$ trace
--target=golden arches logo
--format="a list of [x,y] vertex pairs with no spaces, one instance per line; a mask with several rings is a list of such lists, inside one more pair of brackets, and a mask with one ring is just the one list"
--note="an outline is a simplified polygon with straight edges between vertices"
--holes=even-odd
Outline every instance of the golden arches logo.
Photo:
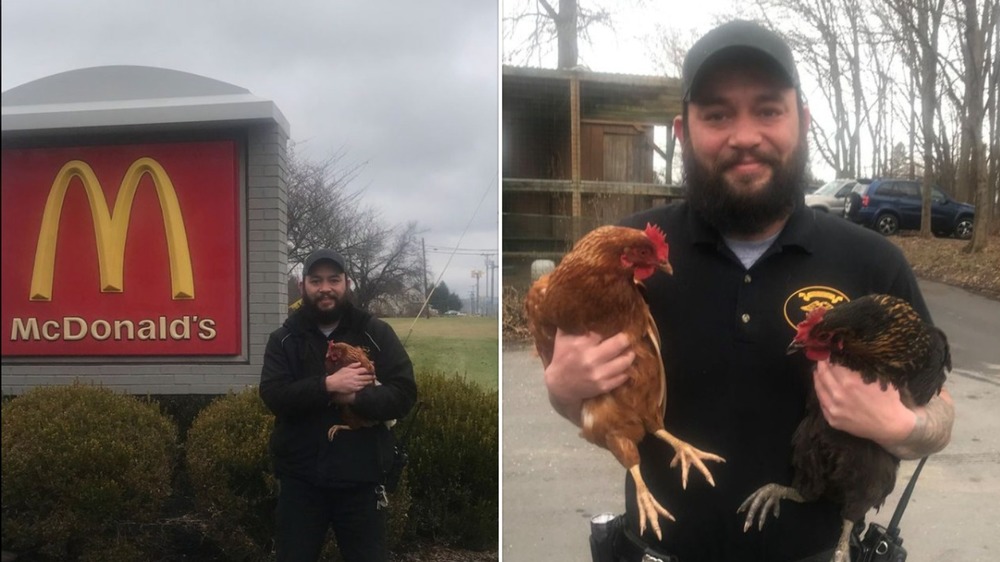
[[66,163],[59,171],[51,187],[42,218],[30,288],[30,301],[51,301],[55,255],[61,214],[66,193],[72,180],[79,178],[85,190],[92,215],[97,247],[102,292],[123,292],[124,262],[124,250],[132,206],[139,183],[144,174],[148,174],[153,182],[160,205],[166,236],[171,276],[172,295],[174,299],[194,299],[194,284],[189,247],[182,214],[173,184],[163,167],[154,158],[142,157],[133,162],[125,174],[118,193],[113,212],[110,211],[101,185],[93,170],[86,162],[75,160]]

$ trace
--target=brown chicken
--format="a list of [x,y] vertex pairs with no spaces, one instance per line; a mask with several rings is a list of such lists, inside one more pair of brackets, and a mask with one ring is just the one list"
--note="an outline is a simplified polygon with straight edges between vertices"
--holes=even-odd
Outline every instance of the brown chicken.
[[673,516],[652,496],[640,473],[638,444],[648,432],[670,444],[676,452],[670,466],[681,465],[683,483],[686,488],[689,465],[694,464],[714,487],[714,481],[702,460],[723,461],[721,457],[698,450],[665,430],[663,424],[666,401],[666,380],[660,350],[660,337],[641,292],[642,282],[657,270],[672,274],[664,233],[649,224],[645,230],[611,226],[600,227],[582,238],[551,273],[539,279],[530,289],[525,302],[529,328],[544,366],[551,362],[557,328],[575,335],[594,332],[606,339],[623,331],[629,336],[636,357],[628,372],[628,381],[610,392],[584,401],[581,412],[581,437],[610,451],[634,478],[641,534],[650,525],[658,538],[662,538],[657,514],[673,520]]
[[[362,367],[374,374],[374,366],[361,348],[338,342],[330,341],[325,359],[326,373],[331,374],[352,363],[360,363]],[[341,411],[342,419],[345,423],[332,426],[328,431],[328,438],[331,442],[336,434],[340,429],[354,429],[373,426],[380,422],[368,420],[359,415],[348,405],[341,405]],[[377,379],[371,384],[378,385]],[[392,423],[386,422],[390,427]]]
[[[923,405],[940,392],[951,364],[948,342],[942,330],[925,323],[905,300],[886,295],[869,295],[830,309],[816,308],[798,326],[798,331],[789,348],[789,354],[802,350],[811,361],[827,360],[859,372],[866,383],[879,382],[884,390],[890,384],[897,388],[904,403],[909,406]],[[832,561],[847,562],[849,558],[849,537],[855,521],[861,520],[870,508],[881,506],[894,487],[899,460],[875,442],[831,428],[823,415],[811,384],[806,415],[792,438],[794,479],[791,487],[769,484],[756,491],[740,506],[739,511],[747,511],[745,530],[757,519],[761,529],[769,512],[777,516],[780,499],[804,502],[825,498],[842,506],[843,528]]]

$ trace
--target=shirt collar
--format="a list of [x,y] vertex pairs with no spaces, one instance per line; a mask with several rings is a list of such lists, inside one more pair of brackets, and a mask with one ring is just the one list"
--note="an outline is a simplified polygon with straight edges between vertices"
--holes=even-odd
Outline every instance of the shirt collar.
[[[808,253],[812,253],[814,248],[815,222],[814,212],[804,205],[804,198],[800,197],[797,201],[787,223],[780,233],[775,243],[775,247],[790,248],[794,247],[799,248]],[[697,213],[688,204],[688,228],[692,243],[696,245],[709,245],[721,250],[725,245],[722,236]]]

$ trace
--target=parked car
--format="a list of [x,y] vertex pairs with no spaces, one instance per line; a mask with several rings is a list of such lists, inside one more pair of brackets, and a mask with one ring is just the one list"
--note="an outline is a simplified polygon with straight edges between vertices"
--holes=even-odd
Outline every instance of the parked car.
[[[875,230],[887,236],[894,234],[901,229],[920,229],[922,202],[920,190],[921,181],[900,179],[877,179],[868,184],[857,183],[846,200],[845,215],[849,220]],[[937,186],[932,186],[931,205],[931,231],[938,236],[954,236],[961,239],[971,239],[974,221],[974,206],[955,201]]]
[[812,193],[805,195],[805,205],[813,209],[834,214],[838,216],[844,216],[844,210],[846,199],[856,184],[860,181],[871,181],[869,180],[836,179],[827,183]]

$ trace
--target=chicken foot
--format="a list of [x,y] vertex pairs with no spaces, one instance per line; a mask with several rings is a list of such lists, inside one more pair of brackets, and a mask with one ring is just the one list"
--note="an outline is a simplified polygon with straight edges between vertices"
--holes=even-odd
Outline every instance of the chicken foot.
[[328,431],[328,441],[332,441],[335,435],[339,430],[344,429],[348,430],[353,429],[348,425],[332,425]]
[[704,452],[681,440],[663,429],[658,429],[653,433],[656,437],[668,443],[675,451],[675,455],[670,464],[671,468],[681,465],[682,477],[682,488],[686,489],[688,478],[689,468],[692,464],[703,474],[710,485],[715,486],[714,480],[710,472],[702,461],[707,460],[724,463],[725,459],[715,454]]
[[[785,499],[801,503],[807,501],[796,489],[772,483],[763,486],[753,493],[742,503],[737,512],[748,511],[744,527],[744,532],[748,531],[752,524],[754,519],[758,518],[758,530],[762,530],[768,514],[772,513],[777,518],[780,514],[780,500]],[[855,523],[845,519],[840,537],[830,562],[850,562],[850,535]]]
[[754,518],[758,519],[758,530],[762,530],[768,514],[772,513],[777,518],[780,514],[780,500],[786,499],[802,503],[807,500],[795,489],[787,486],[771,483],[763,486],[748,497],[737,510],[737,514],[747,510],[744,532],[748,531],[753,524]]
[[841,535],[834,552],[831,562],[850,562],[850,536],[855,524],[852,521],[845,519],[843,525]]
[[662,535],[658,520],[658,515],[662,516],[672,521],[676,521],[673,515],[662,506],[653,496],[642,478],[638,463],[628,469],[632,476],[635,484],[640,530],[640,536],[645,532],[647,521],[656,535],[658,540],[662,540]]

